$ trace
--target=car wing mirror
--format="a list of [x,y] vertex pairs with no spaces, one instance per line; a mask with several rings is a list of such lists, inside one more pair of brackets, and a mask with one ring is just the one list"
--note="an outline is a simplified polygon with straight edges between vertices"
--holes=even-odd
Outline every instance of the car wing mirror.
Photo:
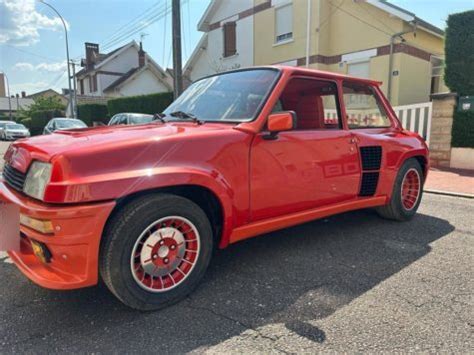
[[267,130],[270,132],[262,137],[267,140],[274,140],[278,138],[278,133],[284,131],[288,131],[294,129],[296,126],[296,115],[294,111],[284,111],[269,115],[267,121]]

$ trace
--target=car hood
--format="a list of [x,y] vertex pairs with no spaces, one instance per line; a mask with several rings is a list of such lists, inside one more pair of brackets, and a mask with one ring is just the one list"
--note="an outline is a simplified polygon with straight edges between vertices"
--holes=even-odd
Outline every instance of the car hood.
[[115,152],[119,154],[125,151],[139,151],[147,146],[171,139],[175,140],[186,139],[192,136],[199,136],[222,130],[231,130],[235,125],[218,123],[205,123],[201,125],[185,122],[175,122],[163,124],[158,123],[130,126],[105,126],[54,132],[53,134],[34,137],[13,143],[5,154],[5,161],[25,173],[32,160],[36,159],[45,161],[49,161],[59,156],[88,156],[98,152]]
[[24,129],[5,129],[7,130],[3,130],[7,133],[20,133],[24,134],[28,133],[28,130]]

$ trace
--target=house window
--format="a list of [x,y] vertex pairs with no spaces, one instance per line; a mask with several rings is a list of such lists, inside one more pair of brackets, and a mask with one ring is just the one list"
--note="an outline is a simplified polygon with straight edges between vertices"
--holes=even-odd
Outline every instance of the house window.
[[81,95],[84,95],[84,80],[82,79],[79,80],[80,91]]
[[223,55],[224,57],[228,57],[232,56],[236,54],[236,22],[228,22],[223,25],[224,44],[224,51]]
[[440,92],[442,87],[442,79],[444,72],[444,60],[441,58],[434,56],[432,56],[430,62],[431,60],[431,85],[430,92],[431,94]]
[[97,75],[95,74],[89,77],[89,86],[90,92],[96,92],[97,90]]
[[292,33],[293,25],[293,7],[291,3],[280,7],[275,8],[275,34],[276,38],[275,42],[277,43],[281,42],[286,41],[293,38],[293,31]]
[[370,62],[368,61],[364,61],[362,62],[358,62],[350,63],[348,64],[347,69],[348,75],[361,78],[369,78],[370,76]]

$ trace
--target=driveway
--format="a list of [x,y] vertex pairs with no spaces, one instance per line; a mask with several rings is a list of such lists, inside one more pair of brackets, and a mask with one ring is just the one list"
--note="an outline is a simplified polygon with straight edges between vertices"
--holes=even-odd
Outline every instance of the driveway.
[[399,223],[382,220],[368,210],[344,214],[277,232],[239,243],[217,253],[201,286],[188,298],[175,306],[153,313],[135,312],[123,306],[102,286],[76,291],[60,292],[41,289],[25,279],[4,254],[0,266],[0,353],[103,352],[217,353],[320,352],[377,352],[384,351],[469,353],[474,347],[473,334],[474,316],[473,291],[474,233],[472,219],[474,209],[473,200],[425,194],[419,213],[410,223]]

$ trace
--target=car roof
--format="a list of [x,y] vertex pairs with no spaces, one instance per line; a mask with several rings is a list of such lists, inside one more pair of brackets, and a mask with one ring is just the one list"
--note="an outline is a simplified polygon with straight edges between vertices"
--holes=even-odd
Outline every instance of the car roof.
[[319,70],[309,68],[292,66],[282,65],[269,65],[267,66],[257,66],[237,69],[219,73],[213,74],[202,78],[196,81],[210,77],[235,72],[263,69],[268,69],[277,70],[281,72],[286,72],[292,75],[298,75],[311,76],[317,78],[348,80],[365,84],[378,86],[382,84],[382,82],[374,80],[363,78],[356,77],[339,73]]

